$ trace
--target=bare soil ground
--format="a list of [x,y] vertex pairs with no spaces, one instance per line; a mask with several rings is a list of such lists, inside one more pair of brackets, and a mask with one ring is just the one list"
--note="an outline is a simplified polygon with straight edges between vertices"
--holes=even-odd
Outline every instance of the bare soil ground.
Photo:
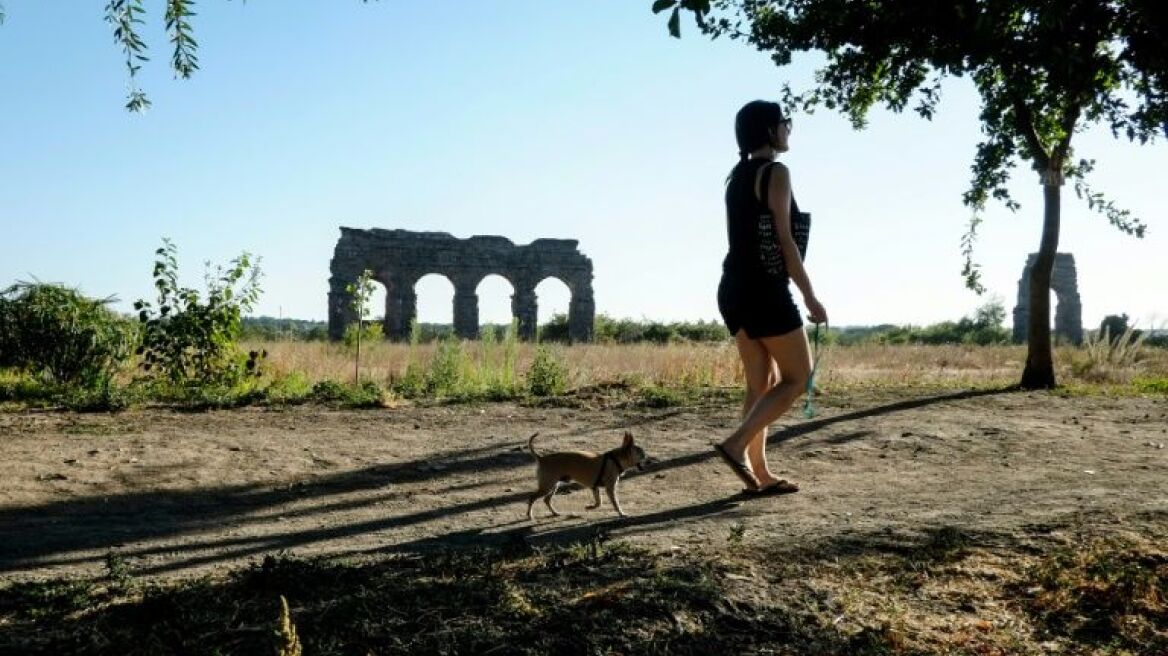
[[[1168,402],[1158,398],[1067,397],[1045,393],[995,392],[902,393],[885,390],[842,394],[822,400],[819,417],[806,421],[795,411],[773,428],[769,455],[775,469],[804,487],[797,495],[743,499],[738,481],[708,446],[732,429],[740,409],[730,400],[670,409],[639,408],[611,397],[576,398],[569,407],[534,407],[512,404],[414,406],[348,412],[311,406],[192,413],[143,409],[113,415],[34,412],[0,413],[0,576],[11,580],[100,573],[111,550],[137,575],[166,577],[231,567],[283,550],[298,555],[373,555],[525,541],[534,544],[594,538],[598,534],[665,551],[750,550],[751,545],[784,546],[803,553],[819,544],[958,528],[966,534],[1016,535],[1068,530],[1087,522],[1098,532],[1147,526],[1162,533],[1168,514]],[[621,500],[630,517],[619,519],[608,505],[586,512],[591,494],[579,491],[557,497],[558,519],[538,504],[536,522],[524,520],[525,499],[535,477],[525,438],[538,430],[541,448],[605,450],[616,446],[627,428],[656,460],[651,468],[621,481]]]

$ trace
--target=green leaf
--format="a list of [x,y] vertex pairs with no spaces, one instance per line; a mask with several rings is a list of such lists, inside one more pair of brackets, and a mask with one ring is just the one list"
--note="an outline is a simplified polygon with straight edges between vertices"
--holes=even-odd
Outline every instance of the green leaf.
[[652,11],[654,14],[659,13],[676,5],[677,0],[656,0],[652,6]]
[[668,28],[670,35],[676,38],[680,38],[680,29],[679,8],[674,7],[668,22]]

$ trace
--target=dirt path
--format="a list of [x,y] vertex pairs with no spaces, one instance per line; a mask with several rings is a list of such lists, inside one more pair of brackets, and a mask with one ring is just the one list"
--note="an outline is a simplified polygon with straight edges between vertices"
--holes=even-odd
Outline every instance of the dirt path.
[[[136,411],[110,416],[61,413],[0,413],[0,576],[21,578],[101,571],[111,549],[141,575],[173,575],[232,566],[284,549],[301,556],[415,551],[486,542],[588,539],[597,532],[662,549],[717,549],[741,525],[743,542],[783,540],[796,547],[832,537],[935,529],[946,526],[1005,533],[1083,521],[1118,527],[1168,518],[1168,403],[1162,398],[1068,398],[1038,393],[956,394],[910,397],[888,394],[835,396],[813,421],[790,418],[774,428],[770,457],[784,476],[800,482],[805,490],[795,495],[743,500],[736,480],[708,447],[711,437],[727,434],[738,412],[730,403],[682,409],[531,408],[508,404],[339,411],[310,407],[195,413]],[[521,446],[529,434],[540,431],[542,449],[615,447],[624,428],[631,430],[658,463],[650,470],[622,481],[622,502],[630,517],[618,520],[609,507],[585,512],[590,494],[576,492],[556,498],[564,517],[551,519],[539,505],[535,523],[523,520],[525,494],[534,481],[530,457]]]

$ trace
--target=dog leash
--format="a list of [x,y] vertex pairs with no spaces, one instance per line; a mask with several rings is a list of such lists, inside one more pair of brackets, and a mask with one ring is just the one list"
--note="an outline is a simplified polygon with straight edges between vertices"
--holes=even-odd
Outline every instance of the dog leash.
[[[821,341],[820,330],[820,324],[816,322],[813,338],[813,366],[807,381],[806,392],[803,408],[803,414],[805,418],[810,419],[816,416],[817,412],[813,401],[815,382],[817,372],[820,362]],[[827,330],[827,325],[824,321],[825,331]]]

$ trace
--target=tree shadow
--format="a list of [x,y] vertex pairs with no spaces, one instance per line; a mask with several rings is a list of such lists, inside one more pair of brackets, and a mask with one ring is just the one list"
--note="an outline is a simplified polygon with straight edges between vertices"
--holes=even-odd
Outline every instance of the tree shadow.
[[[27,507],[0,509],[0,572],[31,571],[43,566],[94,563],[101,557],[94,552],[115,549],[127,558],[156,557],[166,561],[148,571],[160,573],[375,532],[393,530],[524,501],[526,492],[469,500],[394,516],[266,535],[215,538],[180,544],[150,544],[126,549],[126,545],[251,525],[271,522],[281,517],[302,518],[374,506],[405,494],[394,486],[410,483],[436,481],[463,474],[488,474],[530,465],[530,455],[512,441],[436,453],[431,457],[363,468],[283,485],[249,484],[177,491],[138,491],[106,496],[90,496]],[[635,532],[721,512],[734,503],[726,499],[624,519],[614,519],[530,534],[528,527],[505,528],[500,538],[492,537],[489,529],[472,529],[400,543],[389,550],[426,549],[440,544],[493,540],[509,541],[525,535],[534,541],[573,541],[593,531],[619,527],[624,532]],[[1009,392],[1005,389],[963,392],[909,400],[807,422],[787,429],[781,437],[771,437],[771,445],[835,424],[951,401]],[[630,472],[630,478],[705,462],[716,455],[711,449],[658,461],[646,472]],[[373,494],[359,499],[326,500],[330,496],[360,492]],[[310,508],[286,508],[290,504],[310,500],[323,502]],[[863,430],[834,438],[851,441],[866,436]],[[469,483],[442,491],[469,490],[488,483]]]
[[[306,653],[634,653],[657,654],[769,653],[876,655],[934,652],[905,645],[930,623],[978,619],[981,599],[1031,616],[1039,632],[1032,642],[1025,633],[986,636],[985,653],[1014,653],[1055,636],[1073,653],[1094,653],[1099,648],[1120,648],[1135,653],[1162,653],[1164,618],[1145,611],[1141,617],[1162,630],[1151,642],[1138,642],[1114,631],[1099,635],[1078,635],[1030,608],[1029,579],[1013,587],[982,567],[961,564],[979,551],[993,551],[1008,567],[1019,555],[1046,557],[1060,548],[1039,531],[982,529],[946,523],[925,523],[912,530],[834,534],[796,547],[768,542],[751,549],[752,571],[763,570],[763,576],[727,576],[742,570],[708,552],[664,554],[608,542],[604,530],[621,521],[651,523],[717,513],[723,500],[648,516],[571,528],[547,542],[534,542],[515,528],[488,545],[467,534],[466,550],[439,543],[414,542],[409,554],[341,561],[273,556],[218,577],[200,577],[154,585],[93,579],[30,581],[0,587],[0,653],[272,653],[280,597],[286,598]],[[922,588],[940,584],[946,599],[970,598],[967,608],[941,603],[889,631],[883,624],[889,614],[917,610]],[[859,611],[812,581],[824,580],[893,602],[882,618],[876,607]],[[1164,527],[1165,512],[1132,516],[1132,520]],[[953,592],[968,576],[980,579],[987,587]]]

